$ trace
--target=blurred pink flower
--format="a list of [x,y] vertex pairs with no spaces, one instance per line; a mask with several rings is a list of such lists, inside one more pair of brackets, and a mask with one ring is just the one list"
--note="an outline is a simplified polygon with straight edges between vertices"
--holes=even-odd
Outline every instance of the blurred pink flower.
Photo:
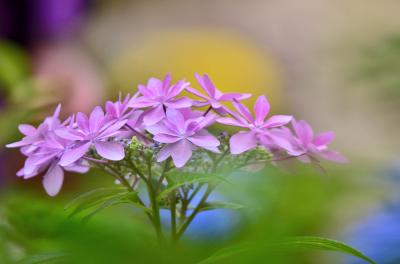
[[338,152],[328,149],[328,145],[332,142],[335,136],[334,132],[330,131],[321,133],[314,136],[313,128],[304,120],[297,121],[293,118],[292,123],[294,130],[295,134],[294,136],[292,132],[288,127],[283,127],[280,129],[282,136],[287,138],[287,139],[293,147],[293,150],[300,154],[296,155],[299,160],[305,163],[308,163],[312,161],[316,161],[318,157],[331,161],[342,163],[347,162],[347,159]]
[[211,114],[206,116],[185,119],[185,116],[178,110],[172,108],[168,108],[166,114],[166,119],[155,125],[146,128],[147,130],[154,135],[154,140],[161,143],[166,143],[167,145],[162,148],[158,154],[157,162],[163,161],[171,156],[176,167],[183,167],[190,158],[193,150],[199,147],[203,148],[216,153],[219,153],[218,147],[220,143],[217,139],[203,128],[211,124],[214,120],[215,116]]

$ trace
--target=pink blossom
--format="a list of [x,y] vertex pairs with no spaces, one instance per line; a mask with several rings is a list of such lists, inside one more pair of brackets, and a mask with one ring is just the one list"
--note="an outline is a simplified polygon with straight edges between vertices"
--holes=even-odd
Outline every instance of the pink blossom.
[[223,93],[217,89],[210,79],[208,75],[204,74],[203,77],[196,73],[195,77],[203,90],[205,91],[206,95],[204,95],[193,88],[189,87],[186,88],[187,91],[205,100],[205,101],[196,103],[196,106],[202,106],[209,105],[215,110],[219,110],[219,112],[224,113],[226,108],[220,103],[225,102],[231,101],[234,99],[239,100],[243,100],[251,97],[251,94],[229,93]]
[[143,120],[146,125],[152,125],[158,122],[165,117],[165,112],[166,108],[172,108],[176,109],[185,108],[192,106],[192,100],[186,97],[176,98],[183,90],[189,86],[189,83],[182,80],[175,84],[171,85],[171,76],[167,74],[163,81],[155,78],[150,78],[147,85],[139,85],[138,87],[139,91],[142,96],[137,98],[133,98],[129,103],[129,107],[136,108],[151,108],[145,112],[143,116]]
[[295,134],[294,136],[292,132],[289,128],[284,127],[280,129],[283,137],[286,137],[287,139],[293,147],[292,149],[301,155],[295,155],[301,162],[308,163],[312,161],[316,161],[318,157],[331,161],[342,163],[347,162],[347,159],[338,152],[328,149],[328,145],[332,142],[335,136],[334,132],[331,131],[325,132],[315,135],[313,130],[307,122],[303,120],[297,121],[293,119],[292,123]]
[[270,110],[270,106],[268,101],[265,96],[259,96],[254,106],[254,111],[255,117],[254,119],[247,107],[234,99],[233,103],[238,113],[236,113],[229,111],[234,118],[226,117],[217,118],[217,122],[228,125],[241,127],[249,130],[247,131],[241,131],[237,133],[230,138],[230,149],[232,154],[239,154],[256,147],[259,144],[275,144],[285,148],[291,147],[286,140],[276,136],[274,134],[270,133],[268,129],[282,126],[290,122],[293,116],[283,115],[275,115],[265,120]]
[[217,138],[207,132],[204,128],[209,125],[214,121],[215,117],[213,114],[208,115],[205,117],[203,116],[191,118],[185,118],[185,115],[179,110],[168,108],[166,114],[166,119],[155,125],[146,128],[147,130],[154,135],[154,140],[158,142],[167,144],[158,153],[157,161],[161,162],[171,156],[176,167],[183,167],[191,157],[192,151],[198,147],[217,153],[219,153],[218,147],[220,143]]
[[91,146],[94,146],[98,154],[102,157],[109,160],[122,160],[124,157],[124,148],[120,143],[108,141],[108,139],[118,136],[122,127],[126,124],[127,120],[112,121],[105,115],[101,107],[97,106],[91,113],[89,119],[84,113],[78,113],[76,116],[76,129],[66,128],[56,129],[55,132],[61,138],[74,141],[75,145],[63,154],[60,161],[60,165],[67,166],[74,163],[85,155]]

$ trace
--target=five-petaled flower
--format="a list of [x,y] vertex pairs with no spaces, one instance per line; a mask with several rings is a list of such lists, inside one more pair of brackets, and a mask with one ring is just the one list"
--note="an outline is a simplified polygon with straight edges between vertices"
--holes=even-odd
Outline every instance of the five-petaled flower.
[[196,102],[196,106],[204,106],[208,105],[221,114],[226,114],[226,107],[221,103],[231,101],[234,99],[238,100],[242,100],[250,98],[252,94],[228,93],[223,93],[217,89],[210,79],[206,73],[202,76],[196,73],[195,77],[198,82],[203,90],[205,91],[206,95],[204,95],[195,89],[191,87],[187,87],[186,90],[191,93],[205,100],[206,101],[202,101]]
[[60,161],[60,165],[67,166],[82,158],[87,152],[91,146],[94,146],[98,154],[102,157],[109,160],[122,160],[124,157],[124,148],[120,143],[108,141],[108,139],[116,136],[120,133],[120,129],[126,124],[127,120],[123,120],[115,121],[108,118],[100,107],[95,107],[89,118],[84,113],[78,113],[76,116],[76,121],[77,129],[73,129],[66,127],[55,130],[55,133],[60,137],[65,139],[74,141],[76,144],[63,154]]
[[168,73],[163,81],[155,78],[150,78],[147,85],[139,85],[138,90],[142,96],[136,98],[132,98],[129,103],[129,107],[136,108],[150,108],[143,115],[143,120],[145,125],[152,125],[158,122],[165,117],[165,112],[167,108],[172,108],[176,109],[185,108],[192,106],[192,100],[186,97],[174,98],[190,85],[189,83],[182,80],[171,86],[171,77]]
[[286,139],[276,136],[272,133],[270,133],[268,129],[282,126],[290,122],[293,116],[285,115],[275,115],[265,120],[270,110],[270,106],[268,101],[265,96],[259,96],[254,106],[255,119],[246,106],[235,100],[234,99],[233,103],[238,113],[230,111],[228,112],[235,118],[225,117],[217,118],[217,122],[227,125],[242,127],[247,129],[247,131],[241,131],[237,133],[230,138],[230,148],[232,154],[239,154],[256,147],[259,144],[267,145],[273,143],[283,148],[289,148],[290,146]]
[[167,109],[166,118],[158,124],[148,127],[147,130],[154,135],[154,140],[166,144],[160,151],[157,158],[158,161],[163,161],[171,156],[176,167],[183,167],[192,155],[192,151],[198,147],[217,153],[219,153],[218,147],[220,143],[217,139],[203,128],[211,124],[214,120],[215,116],[211,114],[210,115],[191,118],[185,118],[185,114],[178,110],[171,108]]

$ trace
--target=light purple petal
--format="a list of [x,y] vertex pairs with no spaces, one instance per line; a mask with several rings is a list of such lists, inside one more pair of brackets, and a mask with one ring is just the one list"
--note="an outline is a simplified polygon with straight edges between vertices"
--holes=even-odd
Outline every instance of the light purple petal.
[[158,134],[153,137],[153,139],[156,141],[162,143],[174,143],[180,140],[181,138],[174,136],[166,134]]
[[52,164],[44,176],[42,181],[44,189],[45,189],[48,194],[48,195],[53,196],[57,195],[61,189],[62,185],[63,185],[64,175],[63,169],[59,166],[55,164]]
[[143,97],[133,98],[132,98],[130,102],[128,104],[129,107],[134,108],[142,108],[154,106],[154,105],[159,103],[152,99],[151,98],[142,96]]
[[257,145],[257,138],[255,133],[251,131],[247,132],[242,131],[230,137],[230,148],[231,154],[239,154],[256,147]]
[[76,115],[76,121],[79,128],[85,133],[89,133],[89,122],[88,118],[84,113],[78,112]]
[[222,94],[218,99],[220,101],[230,101],[234,99],[241,100],[247,99],[251,97],[251,94],[232,93],[224,93],[226,94]]
[[54,132],[56,135],[64,139],[71,140],[83,140],[83,135],[75,131],[65,128],[59,128],[61,129],[56,129]]
[[177,130],[181,133],[184,133],[185,131],[185,120],[183,116],[180,112],[181,111],[172,108],[168,108],[166,112],[167,119],[170,124],[171,124],[178,129]]
[[152,91],[148,89],[147,88],[145,85],[140,85],[142,84],[138,85],[138,89],[139,91],[144,97],[149,98],[153,98],[154,95]]
[[188,92],[193,94],[201,98],[208,100],[210,98],[202,94],[195,89],[191,87],[187,87],[186,89]]
[[189,87],[189,83],[184,80],[181,80],[170,88],[169,87],[168,94],[168,98],[171,98],[176,96],[182,92],[182,91],[188,87]]
[[164,146],[159,152],[157,158],[157,162],[161,162],[165,160],[169,157],[170,157],[173,149],[174,143]]
[[203,77],[203,82],[205,86],[207,92],[210,97],[215,98],[216,90],[215,86],[214,85],[207,74],[204,74]]
[[262,126],[264,128],[270,128],[282,126],[287,124],[293,119],[292,116],[286,115],[273,115],[275,116],[271,116]]
[[220,144],[219,140],[212,135],[207,132],[206,132],[207,134],[198,135],[194,135],[190,137],[187,138],[189,141],[196,145],[200,147],[206,148],[209,147],[216,147],[220,145]]
[[19,131],[26,136],[32,135],[35,134],[36,130],[36,128],[34,126],[26,124],[22,124],[18,126]]
[[176,132],[173,131],[168,128],[163,124],[162,124],[163,122],[150,126],[146,127],[146,130],[152,134],[155,135],[162,133],[163,134],[172,135],[176,135]]
[[267,99],[264,95],[260,96],[259,96],[254,106],[255,120],[256,124],[259,125],[263,124],[264,122],[264,120],[268,114],[270,110],[270,105]]
[[163,119],[165,116],[165,115],[162,104],[158,106],[145,112],[143,116],[143,120],[146,126],[150,126],[155,124]]
[[180,141],[172,144],[171,155],[174,163],[177,168],[182,168],[191,157],[192,155],[192,147],[193,149],[192,143],[191,143],[187,140],[182,140]]
[[151,78],[148,80],[147,87],[148,89],[152,91],[152,93],[156,96],[160,96],[165,95],[164,93],[163,84],[161,80],[155,78]]
[[320,146],[327,145],[331,143],[335,137],[335,136],[334,132],[330,131],[328,132],[321,133],[317,135],[316,135],[314,139],[313,140],[313,144],[317,146]]
[[305,121],[303,120],[297,121],[293,119],[293,127],[298,137],[303,143],[303,144],[307,145],[312,142],[314,136],[313,134],[313,130],[309,124]]
[[121,131],[119,131],[127,122],[127,120],[119,120],[121,121],[116,121],[116,122],[110,125],[105,125],[105,129],[101,131],[99,135],[97,137],[98,139],[102,139],[115,136]]
[[15,142],[14,142],[6,145],[7,148],[17,148],[31,144],[32,143],[27,142],[23,140]]
[[232,118],[218,118],[215,120],[219,123],[232,126],[244,127],[248,127],[248,125],[244,124],[243,124],[237,120]]
[[172,99],[166,102],[164,102],[165,106],[169,107],[170,108],[177,108],[175,109],[191,107],[193,103],[194,102],[190,99],[186,97],[182,97],[177,99]]
[[337,151],[327,150],[322,150],[324,151],[320,151],[316,154],[327,160],[340,163],[347,163],[348,161],[345,157],[338,152]]
[[233,101],[234,108],[235,107],[240,114],[248,121],[251,123],[254,123],[254,120],[250,112],[247,107],[246,107],[241,103],[235,99]]
[[84,156],[89,149],[91,145],[91,142],[88,142],[72,149],[66,150],[64,154],[62,155],[60,160],[59,163],[62,166],[67,166],[75,162]]
[[101,125],[104,118],[104,113],[101,107],[98,106],[97,105],[91,113],[89,119],[89,128],[92,133],[98,131]]
[[113,160],[116,161],[121,160],[125,157],[124,148],[121,144],[115,142],[111,142],[103,141],[105,142],[98,141],[94,143],[95,148],[99,155],[109,160]]

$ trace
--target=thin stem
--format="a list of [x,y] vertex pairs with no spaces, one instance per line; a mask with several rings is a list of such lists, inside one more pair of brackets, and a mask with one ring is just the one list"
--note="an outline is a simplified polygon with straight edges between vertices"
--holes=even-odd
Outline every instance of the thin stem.
[[176,242],[176,194],[174,191],[171,195],[170,203],[171,203],[170,209],[171,221],[171,238],[173,242]]
[[208,186],[207,190],[206,191],[201,200],[192,213],[180,228],[177,233],[176,236],[177,241],[183,234],[186,230],[194,218],[200,211],[204,205],[209,196],[214,188],[215,187]]

